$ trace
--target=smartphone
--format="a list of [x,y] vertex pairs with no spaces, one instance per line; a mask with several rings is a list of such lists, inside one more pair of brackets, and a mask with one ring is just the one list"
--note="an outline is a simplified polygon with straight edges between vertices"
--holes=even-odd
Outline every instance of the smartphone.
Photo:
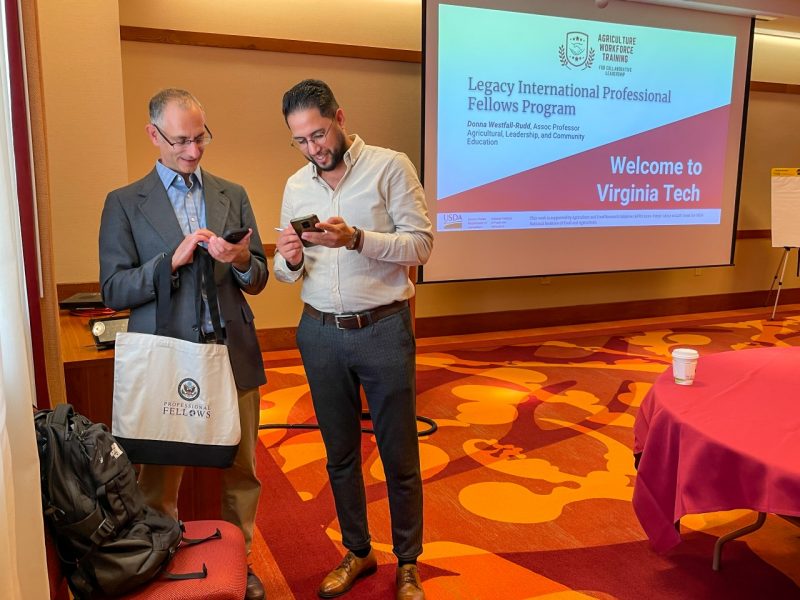
[[250,228],[239,228],[237,229],[230,229],[225,231],[221,237],[227,242],[235,244],[242,240],[247,234]]
[[300,238],[304,247],[309,247],[317,245],[302,238],[302,233],[307,232],[317,232],[322,233],[324,230],[315,227],[319,222],[319,218],[314,214],[302,216],[291,220],[290,223],[294,230]]

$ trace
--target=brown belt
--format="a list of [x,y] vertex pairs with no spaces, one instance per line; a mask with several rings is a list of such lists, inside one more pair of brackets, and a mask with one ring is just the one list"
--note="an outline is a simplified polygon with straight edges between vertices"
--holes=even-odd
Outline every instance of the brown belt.
[[370,310],[356,313],[336,314],[324,313],[316,309],[308,304],[304,304],[303,312],[313,318],[320,321],[324,324],[335,324],[338,329],[359,329],[376,322],[384,318],[401,311],[408,307],[408,300],[402,300]]

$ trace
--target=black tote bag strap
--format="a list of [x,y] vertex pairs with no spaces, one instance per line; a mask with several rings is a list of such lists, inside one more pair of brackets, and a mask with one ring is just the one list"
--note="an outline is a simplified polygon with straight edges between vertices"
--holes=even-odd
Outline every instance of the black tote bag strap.
[[[214,278],[214,262],[206,249],[198,246],[193,256],[196,290],[203,290],[208,303],[213,327],[217,340],[222,340],[224,335],[221,325],[216,284]],[[154,274],[154,284],[156,295],[156,335],[169,336],[170,310],[170,300],[172,284],[172,253],[167,253],[156,267]],[[202,299],[199,294],[195,301],[198,327],[202,325]]]
[[168,336],[170,317],[170,304],[172,268],[172,259],[173,253],[171,252],[166,254],[156,266],[154,273],[154,285],[156,297],[156,335]]
[[[194,255],[194,261],[199,262],[198,268],[196,272],[197,289],[203,289],[209,308],[213,329],[217,340],[224,340],[224,331],[221,326],[221,319],[218,301],[217,288],[214,277],[214,261],[205,248],[198,247]],[[202,312],[202,302],[198,309]],[[203,320],[198,320],[199,324]]]

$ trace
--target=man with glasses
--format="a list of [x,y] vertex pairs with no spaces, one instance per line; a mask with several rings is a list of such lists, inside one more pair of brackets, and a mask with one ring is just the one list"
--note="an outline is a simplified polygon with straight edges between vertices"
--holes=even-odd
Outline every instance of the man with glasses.
[[[185,90],[165,89],[154,96],[149,103],[150,122],[145,127],[148,138],[161,154],[152,171],[140,180],[108,194],[102,213],[99,241],[101,291],[105,305],[118,310],[131,309],[128,330],[152,334],[156,332],[154,271],[161,261],[171,260],[172,282],[170,336],[195,342],[226,343],[238,391],[242,438],[232,467],[222,470],[221,517],[242,528],[249,553],[261,485],[254,470],[260,405],[259,386],[266,381],[252,313],[243,293],[256,294],[264,289],[268,276],[265,256],[249,200],[243,187],[215,176],[198,166],[206,147],[213,139],[205,120],[205,112],[195,97]],[[184,466],[142,465],[138,481],[148,504],[177,518],[177,499]],[[225,340],[216,340],[206,299],[195,285],[193,254],[201,244],[215,261],[215,278]],[[258,577],[248,568],[247,599],[265,598],[264,589]],[[220,237],[225,230],[248,228],[248,234],[237,243],[229,243]],[[198,302],[203,316],[198,323]]]
[[[432,234],[423,190],[409,157],[401,153],[365,144],[358,135],[346,135],[344,114],[325,82],[305,79],[283,96],[283,114],[292,136],[291,144],[310,162],[290,177],[285,187],[281,216],[283,229],[277,240],[275,276],[286,283],[302,279],[303,314],[296,334],[327,456],[327,468],[346,554],[342,563],[324,578],[318,590],[319,597],[330,598],[346,593],[360,577],[376,572],[377,560],[371,544],[361,460],[361,387],[365,392],[386,480],[391,521],[393,551],[397,558],[396,597],[400,600],[424,599],[416,562],[422,551],[422,489],[416,421],[415,344],[408,302],[415,292],[408,268],[427,262],[432,246]],[[302,232],[303,241],[314,245],[306,248],[289,223],[292,219],[314,214],[320,219],[319,232]]]

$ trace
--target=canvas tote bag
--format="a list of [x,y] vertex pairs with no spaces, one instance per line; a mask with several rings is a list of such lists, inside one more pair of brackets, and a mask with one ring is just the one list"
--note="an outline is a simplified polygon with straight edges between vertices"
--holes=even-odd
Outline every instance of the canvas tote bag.
[[[229,467],[233,462],[240,439],[240,427],[237,392],[226,345],[196,343],[167,336],[169,317],[171,258],[168,254],[159,264],[155,274],[156,300],[156,335],[128,332],[116,335],[115,354],[112,432],[134,463],[217,467]],[[223,340],[213,273],[213,261],[205,249],[199,248],[195,253],[197,288],[205,291],[217,340]],[[201,323],[201,301],[197,298],[198,323]]]

